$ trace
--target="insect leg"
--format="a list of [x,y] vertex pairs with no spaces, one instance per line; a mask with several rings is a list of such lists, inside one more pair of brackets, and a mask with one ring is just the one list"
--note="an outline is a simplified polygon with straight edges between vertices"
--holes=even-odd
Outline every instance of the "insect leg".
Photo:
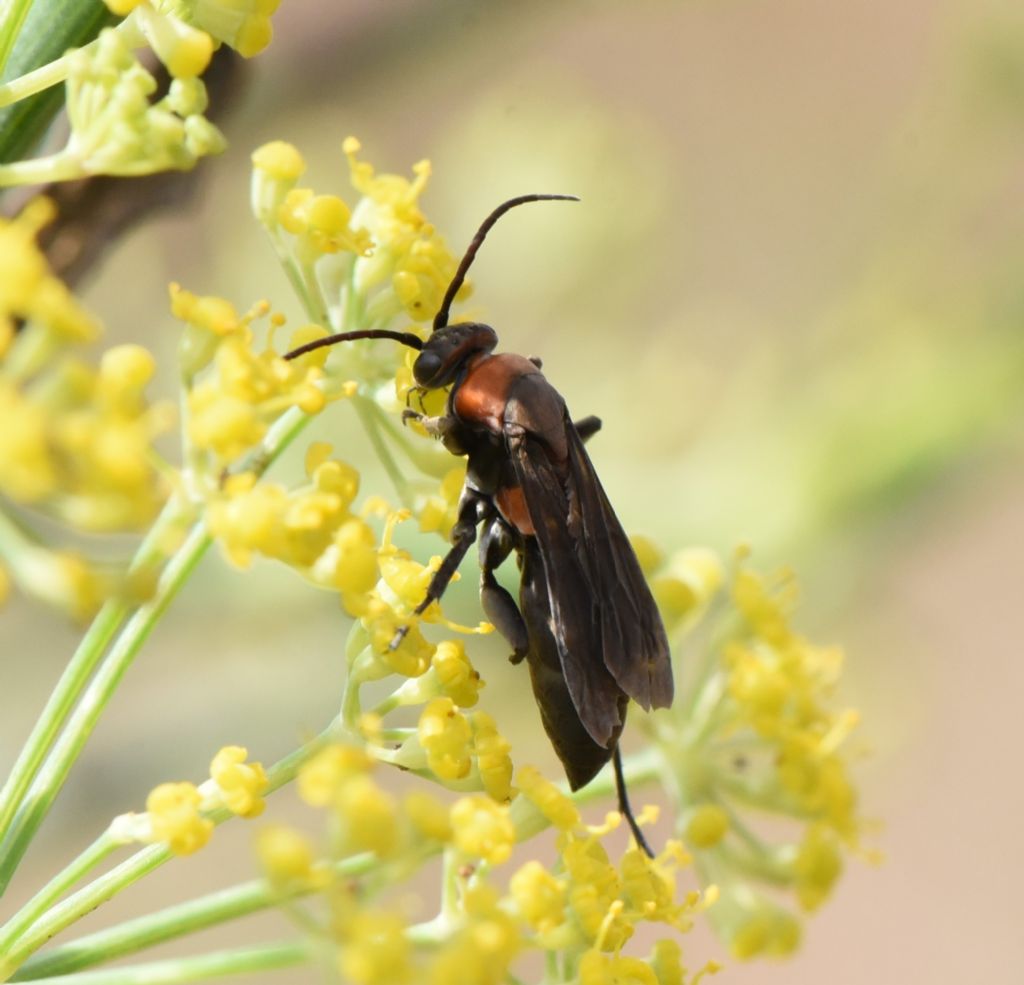
[[590,415],[577,421],[573,424],[582,441],[585,442],[602,428],[602,420],[594,415]]
[[479,560],[481,571],[480,594],[482,606],[487,617],[514,649],[510,659],[513,664],[521,662],[527,655],[529,640],[526,624],[513,597],[496,579],[494,571],[508,557],[514,546],[508,527],[500,517],[496,517],[485,526],[479,542]]
[[[431,579],[425,597],[414,611],[414,615],[419,616],[426,610],[431,603],[440,599],[468,550],[476,539],[477,526],[487,507],[487,501],[471,488],[464,488],[460,502],[457,520],[452,530],[451,536],[452,546]],[[395,650],[409,631],[409,625],[399,628],[388,649]]]
[[655,854],[646,840],[636,820],[629,802],[623,770],[620,749],[617,741],[613,754],[613,762],[618,800],[618,808],[620,813],[626,820],[638,845],[650,858],[654,858]]

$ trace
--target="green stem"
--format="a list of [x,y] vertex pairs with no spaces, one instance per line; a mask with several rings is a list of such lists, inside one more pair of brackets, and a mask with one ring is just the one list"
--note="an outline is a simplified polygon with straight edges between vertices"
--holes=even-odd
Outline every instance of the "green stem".
[[[0,981],[6,968],[8,974],[22,965],[28,957],[54,936],[175,856],[163,843],[143,849],[50,909],[47,913],[34,923],[9,953],[4,955],[4,964],[0,966]],[[319,736],[282,759],[267,771],[268,785],[267,792],[271,793],[292,780],[302,765],[318,752],[335,733],[337,725],[335,721]],[[225,808],[209,812],[207,817],[217,825],[235,816]]]
[[[112,837],[108,830],[35,895],[18,912],[0,931],[0,955],[9,954],[13,943],[27,930],[73,885],[104,860],[121,845],[120,841]],[[0,962],[0,977],[4,971]]]
[[4,107],[36,94],[65,81],[68,74],[68,60],[66,56],[50,62],[33,71],[20,76],[0,86],[0,107]]
[[374,405],[366,397],[356,396],[353,400],[353,405],[376,452],[404,506],[409,507],[408,483],[393,457],[381,434],[372,409]]
[[61,181],[75,180],[87,176],[79,159],[64,150],[48,156],[0,165],[0,187],[7,187],[34,184],[42,184]]
[[[16,813],[22,805],[25,794],[36,775],[42,762],[83,691],[111,639],[128,617],[130,609],[122,600],[115,598],[106,602],[96,616],[69,662],[20,753],[0,794],[0,846],[5,845]],[[169,532],[183,520],[183,508],[179,501],[170,500],[139,548],[129,567],[129,574],[148,566],[163,553],[163,545]],[[7,521],[0,513],[0,554],[6,554],[4,536]],[[0,883],[1,895],[9,877],[4,877]],[[4,860],[4,854],[0,850],[0,860]]]
[[102,662],[24,798],[0,848],[0,891],[5,889],[35,833],[47,814],[69,773],[121,679],[153,628],[211,543],[204,521],[198,521],[184,543],[169,561],[162,574],[154,597],[135,611]]
[[313,945],[308,941],[302,940],[220,952],[187,958],[171,959],[115,969],[35,979],[48,985],[176,985],[180,983],[201,982],[211,977],[275,969],[306,963],[313,955]]
[[[71,972],[133,954],[145,949],[278,905],[284,900],[302,897],[315,891],[313,887],[306,886],[284,893],[263,879],[244,883],[209,894],[80,938],[27,961],[13,977],[11,981],[28,981]],[[347,877],[359,876],[371,870],[380,861],[371,853],[364,853],[340,861],[332,867],[336,875]]]

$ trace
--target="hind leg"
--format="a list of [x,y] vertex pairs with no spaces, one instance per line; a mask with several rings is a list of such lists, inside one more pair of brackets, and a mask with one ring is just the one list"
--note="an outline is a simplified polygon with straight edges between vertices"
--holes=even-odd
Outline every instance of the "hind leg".
[[482,606],[488,618],[514,649],[510,659],[512,663],[520,663],[527,654],[529,642],[526,624],[513,597],[496,579],[494,571],[510,554],[514,546],[507,526],[499,517],[495,517],[485,526],[479,542],[479,559],[481,571],[480,593]]

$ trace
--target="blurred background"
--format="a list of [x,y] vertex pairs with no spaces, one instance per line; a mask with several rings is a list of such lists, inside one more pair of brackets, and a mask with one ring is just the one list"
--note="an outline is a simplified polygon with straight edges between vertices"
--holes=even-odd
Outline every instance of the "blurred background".
[[[173,394],[176,328],[167,311],[166,282],[228,297],[243,309],[262,296],[301,323],[286,281],[248,210],[248,154],[263,141],[283,138],[299,146],[310,166],[305,184],[351,198],[340,141],[355,133],[378,170],[402,173],[427,156],[435,172],[422,206],[457,254],[493,205],[520,192],[575,192],[582,204],[537,206],[504,220],[476,262],[470,312],[494,324],[506,349],[539,356],[574,413],[605,419],[591,453],[624,525],[667,548],[704,543],[727,553],[746,542],[761,569],[793,565],[804,588],[798,626],[818,642],[842,642],[849,660],[839,703],[859,706],[863,813],[877,820],[883,866],[852,864],[833,901],[811,919],[802,953],[786,964],[731,965],[719,980],[739,982],[1019,982],[1024,971],[1020,894],[1022,867],[1019,700],[1024,684],[1021,548],[1024,544],[1024,7],[1009,0],[629,2],[289,0],[275,18],[276,42],[247,69],[222,125],[232,147],[207,163],[197,204],[129,234],[90,279],[85,298],[108,325],[110,341],[147,338],[166,366],[165,393]],[[157,780],[201,776],[219,744],[246,743],[255,758],[273,762],[334,714],[345,627],[333,603],[269,563],[239,577],[211,554],[130,672],[11,892],[18,897],[89,840],[112,813],[137,808]],[[3,762],[11,760],[77,639],[77,631],[24,601],[4,613],[4,690],[19,695],[0,723]],[[253,875],[249,830],[219,836],[226,868],[212,872],[207,852],[169,867],[97,915],[98,924]],[[515,725],[504,701],[500,720],[524,760],[553,762],[538,732],[526,681],[496,644],[475,657],[488,680],[483,709],[514,693],[523,700]],[[325,413],[316,433],[360,465],[370,459],[346,406]],[[476,620],[475,576],[456,585],[454,615]],[[707,933],[683,941],[693,966],[720,952]],[[236,935],[280,935],[283,918],[271,914]],[[383,478],[368,468],[364,490],[390,492]]]

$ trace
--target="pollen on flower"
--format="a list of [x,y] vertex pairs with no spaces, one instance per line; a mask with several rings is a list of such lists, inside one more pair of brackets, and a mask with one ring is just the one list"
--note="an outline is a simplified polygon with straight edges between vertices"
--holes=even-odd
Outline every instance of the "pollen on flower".
[[195,785],[187,782],[161,784],[153,789],[147,798],[146,805],[152,829],[151,841],[166,843],[172,852],[179,855],[191,854],[203,847],[209,839],[213,830],[213,823],[200,814],[201,795]]

